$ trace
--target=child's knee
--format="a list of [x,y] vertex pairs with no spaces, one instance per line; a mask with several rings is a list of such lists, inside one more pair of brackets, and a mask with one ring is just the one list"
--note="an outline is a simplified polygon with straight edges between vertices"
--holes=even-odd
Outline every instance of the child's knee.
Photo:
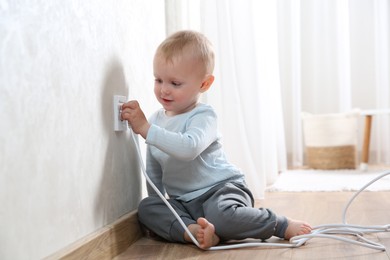
[[142,200],[141,201],[138,206],[138,211],[139,213],[142,212],[149,207],[150,202],[149,201],[149,197],[147,197]]
[[151,196],[147,197],[142,200],[141,201],[138,206],[138,217],[141,222],[143,222],[143,219],[148,218],[149,218],[154,207],[159,202],[160,198],[159,198]]
[[154,204],[154,198],[152,196],[148,196],[150,197],[147,197],[141,200],[141,202],[139,204],[138,208],[141,209],[142,209],[149,206],[150,204]]

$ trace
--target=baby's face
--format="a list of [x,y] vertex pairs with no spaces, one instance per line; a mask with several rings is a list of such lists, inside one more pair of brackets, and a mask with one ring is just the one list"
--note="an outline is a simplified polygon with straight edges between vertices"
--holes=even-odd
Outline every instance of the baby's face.
[[177,57],[174,57],[172,61],[167,61],[163,55],[157,54],[154,59],[154,73],[155,79],[154,92],[157,99],[166,111],[167,115],[175,115],[187,112],[193,109],[197,103],[202,90],[201,88],[205,79],[204,69],[201,63],[189,55],[185,55]]

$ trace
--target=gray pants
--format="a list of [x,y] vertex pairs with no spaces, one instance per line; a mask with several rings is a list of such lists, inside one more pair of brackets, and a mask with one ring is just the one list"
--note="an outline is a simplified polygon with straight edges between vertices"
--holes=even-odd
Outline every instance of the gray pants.
[[[238,240],[248,238],[253,238],[265,240],[274,235],[283,238],[287,225],[287,219],[284,217],[277,217],[273,212],[268,209],[260,208],[253,208],[254,199],[251,193],[244,184],[230,183],[226,183],[217,186],[197,198],[187,202],[171,199],[168,200],[186,225],[195,224],[198,217],[204,217],[215,226],[216,233],[222,241],[233,240]],[[149,229],[161,237],[169,241],[184,243],[184,229],[163,201],[157,196],[149,196],[141,201],[138,210],[139,221]]]

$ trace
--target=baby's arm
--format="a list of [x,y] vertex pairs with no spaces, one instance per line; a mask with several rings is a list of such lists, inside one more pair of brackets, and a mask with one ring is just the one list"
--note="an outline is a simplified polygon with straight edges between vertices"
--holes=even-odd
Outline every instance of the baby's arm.
[[156,125],[152,124],[149,130],[146,141],[147,144],[152,145],[164,152],[178,159],[191,161],[198,156],[214,142],[218,139],[216,117],[215,113],[211,110],[204,110],[189,119],[185,122],[186,128],[185,132],[175,132],[169,131]]
[[132,129],[136,134],[140,134],[145,140],[147,135],[150,125],[144,114],[137,101],[133,100],[126,103],[122,106],[122,111],[121,116],[122,120],[127,120],[129,124]]

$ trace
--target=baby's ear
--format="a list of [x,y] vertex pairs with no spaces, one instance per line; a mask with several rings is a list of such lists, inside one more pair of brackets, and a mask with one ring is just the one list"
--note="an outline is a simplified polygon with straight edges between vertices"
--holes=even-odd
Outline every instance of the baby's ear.
[[214,76],[212,75],[207,75],[202,83],[201,89],[200,90],[202,93],[207,91],[211,86],[214,80]]

